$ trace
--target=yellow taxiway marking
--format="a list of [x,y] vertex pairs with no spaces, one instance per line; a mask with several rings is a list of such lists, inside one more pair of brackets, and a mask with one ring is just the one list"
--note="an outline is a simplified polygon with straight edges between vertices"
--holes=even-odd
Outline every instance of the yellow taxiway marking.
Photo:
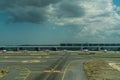
[[13,68],[18,69],[27,73],[26,74],[26,76],[23,75],[25,75],[25,73],[23,74],[19,74],[21,75],[25,76],[24,77],[20,76],[14,77],[17,78],[23,78],[23,80],[27,80],[27,79],[31,72],[28,68],[26,68],[18,66],[7,66],[7,69]]
[[27,72],[25,76],[23,74],[23,77],[18,76],[18,77],[15,78],[23,78],[23,80],[27,80],[27,79],[31,72],[28,68],[24,68],[26,71],[27,69]]
[[48,78],[52,73],[53,71],[54,73],[54,71],[57,67],[59,64],[57,64],[51,71],[48,75],[44,80],[47,80]]
[[51,71],[46,77],[44,80],[47,80],[48,78],[55,70],[59,65],[61,61],[56,65],[55,66],[52,70],[51,68]]
[[73,61],[69,63],[66,67],[63,73],[62,79],[60,80],[64,80],[66,73],[69,67],[73,62]]
[[24,79],[24,80],[28,80],[27,79],[31,72],[28,68],[25,68],[27,71],[28,72]]

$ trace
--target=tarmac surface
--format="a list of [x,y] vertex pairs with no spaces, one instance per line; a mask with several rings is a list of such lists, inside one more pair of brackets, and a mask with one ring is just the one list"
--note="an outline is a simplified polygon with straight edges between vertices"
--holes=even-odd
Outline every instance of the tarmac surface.
[[7,70],[7,72],[8,72],[6,76],[2,77],[0,80],[57,80],[59,74],[61,74],[61,71],[66,61],[67,61],[68,55],[67,55],[63,53],[55,55],[46,55],[45,53],[45,56],[38,55],[34,54],[30,55],[31,54],[27,55],[18,55],[14,54],[10,55],[11,54],[6,54],[0,55],[0,70]]
[[47,56],[43,58],[40,56],[33,56],[35,55],[31,56],[11,56],[3,55],[5,56],[0,56],[0,70],[7,70],[8,72],[6,76],[1,79],[0,80],[37,80],[36,77],[40,76],[43,72],[44,74],[44,70],[50,66],[51,64],[55,63],[58,59],[62,57],[62,55],[52,56]]
[[0,79],[1,80],[88,80],[86,75],[84,71],[83,64],[84,61],[88,59],[85,59],[78,57],[78,54],[74,54],[63,52],[53,55],[49,55],[43,56],[37,54],[41,54],[40,53],[29,55],[22,55],[11,54],[13,55],[8,54],[0,55],[0,70],[6,70],[8,71],[7,75]]
[[67,66],[64,72],[64,76],[63,76],[62,80],[88,80],[85,72],[84,73],[83,62],[86,60],[77,60],[70,62]]

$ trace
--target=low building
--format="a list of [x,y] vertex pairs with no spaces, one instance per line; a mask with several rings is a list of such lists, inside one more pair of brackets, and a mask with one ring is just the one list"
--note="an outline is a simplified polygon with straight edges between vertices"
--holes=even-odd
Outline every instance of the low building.
[[107,51],[120,51],[120,43],[61,43],[63,44],[53,45],[26,45],[12,46],[0,46],[0,50],[3,51],[3,50],[12,51],[23,51],[21,50],[25,51],[23,50],[33,51],[48,50],[56,51],[57,50],[87,50],[85,49],[92,51],[109,50]]

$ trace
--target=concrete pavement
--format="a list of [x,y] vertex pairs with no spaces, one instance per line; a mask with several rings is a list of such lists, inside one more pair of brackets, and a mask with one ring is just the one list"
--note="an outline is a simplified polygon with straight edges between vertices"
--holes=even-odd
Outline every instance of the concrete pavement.
[[62,80],[88,80],[86,75],[84,71],[83,64],[84,60],[75,60],[73,61],[72,61],[69,63],[68,64],[65,68],[64,72],[63,73]]

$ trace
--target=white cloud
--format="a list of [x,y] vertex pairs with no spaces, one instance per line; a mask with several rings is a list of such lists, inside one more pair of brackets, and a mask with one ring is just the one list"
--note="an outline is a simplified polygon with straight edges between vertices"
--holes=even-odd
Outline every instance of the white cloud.
[[[52,21],[58,24],[63,26],[67,24],[73,24],[78,26],[79,24],[80,29],[83,29],[79,31],[81,32],[78,32],[78,34],[76,34],[75,38],[79,40],[81,40],[81,37],[84,41],[86,40],[87,42],[88,40],[91,36],[91,40],[88,41],[99,41],[97,40],[100,39],[100,41],[110,41],[110,39],[113,40],[113,39],[110,38],[113,38],[115,34],[116,34],[120,33],[119,31],[114,30],[114,28],[116,28],[119,24],[120,26],[119,20],[120,22],[120,17],[116,11],[120,10],[120,8],[119,7],[115,7],[115,6],[112,1],[113,0],[79,0],[79,3],[78,0],[74,0],[74,2],[78,2],[74,5],[77,5],[83,8],[85,12],[85,15],[78,17],[69,17],[57,18]],[[75,28],[73,25],[73,29]],[[117,41],[119,40],[114,40],[116,41]],[[84,28],[81,28],[82,27]],[[114,32],[114,35],[113,34]]]

